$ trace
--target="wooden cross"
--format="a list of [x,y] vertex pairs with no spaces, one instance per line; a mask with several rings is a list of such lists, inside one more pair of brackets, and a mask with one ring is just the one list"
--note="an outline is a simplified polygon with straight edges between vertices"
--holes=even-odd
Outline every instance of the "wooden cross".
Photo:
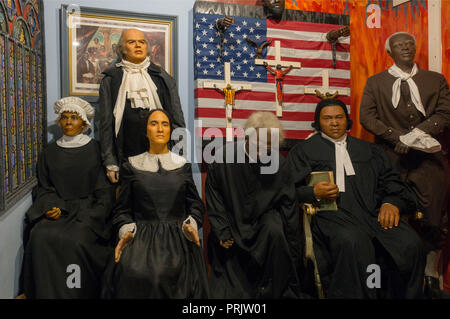
[[[279,65],[282,67],[287,67],[291,66],[294,68],[301,68],[301,63],[297,62],[282,61],[281,58],[281,46],[280,41],[275,41],[275,58],[274,60],[262,59],[255,59],[255,65],[264,65],[264,61],[265,62],[270,66],[277,67],[275,66]],[[278,101],[277,92],[275,86],[276,106],[276,113],[278,117],[282,117],[282,107],[281,102]]]
[[328,92],[329,93],[333,94],[337,92],[339,96],[348,96],[349,94],[348,89],[341,89],[330,91],[329,82],[329,70],[327,69],[323,69],[322,72],[322,86],[321,88],[317,88],[305,87],[304,92],[304,94],[316,94],[316,91],[318,91],[325,96]]
[[[229,62],[224,62],[224,68],[225,82],[203,82],[203,88],[208,89],[213,89],[220,90],[224,93],[225,97],[226,119],[226,142],[232,141],[233,137],[232,118],[232,109],[234,105],[235,93],[242,90],[252,90],[252,85],[246,84],[233,84],[231,81],[231,70]],[[228,92],[229,97],[227,94],[227,90],[233,90]]]
[[393,7],[395,7],[407,2],[411,1],[409,0],[393,0]]

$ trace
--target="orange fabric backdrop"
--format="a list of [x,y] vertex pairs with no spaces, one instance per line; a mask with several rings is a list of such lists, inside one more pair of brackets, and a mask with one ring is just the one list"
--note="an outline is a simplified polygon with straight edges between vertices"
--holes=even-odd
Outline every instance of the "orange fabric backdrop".
[[[385,10],[386,0],[382,2],[383,8],[381,12],[381,27],[371,29],[366,26],[366,18],[371,14],[366,14],[367,0],[286,0],[286,9],[295,9],[307,11],[314,11],[343,14],[347,3],[350,17],[351,41],[350,51],[351,55],[351,116],[354,122],[351,135],[372,141],[374,137],[359,125],[359,106],[366,81],[368,77],[384,70],[392,64],[392,60],[385,51],[385,40],[390,34],[400,31],[405,31],[415,35],[417,42],[417,49],[416,60],[421,68],[428,69],[428,20],[426,8],[420,7],[413,7],[414,16],[411,12],[411,4],[409,3],[400,6],[397,10],[393,10],[391,4]],[[406,14],[403,10],[406,5]]]

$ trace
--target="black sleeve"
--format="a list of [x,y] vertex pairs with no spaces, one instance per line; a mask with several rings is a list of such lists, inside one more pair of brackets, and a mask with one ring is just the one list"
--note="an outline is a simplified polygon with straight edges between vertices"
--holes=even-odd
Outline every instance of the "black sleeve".
[[417,199],[414,193],[403,181],[399,173],[381,147],[372,144],[373,160],[377,168],[378,176],[377,188],[375,196],[380,206],[384,203],[389,203],[394,205],[399,208],[401,214],[414,214],[417,209]]
[[91,228],[96,234],[105,239],[110,238],[111,230],[111,213],[113,208],[114,202],[114,192],[112,186],[107,179],[105,174],[104,174],[103,170],[99,170],[95,188],[94,192],[94,196],[95,200],[91,206],[87,210],[87,211],[82,215],[89,219],[87,221]]
[[171,113],[173,122],[173,130],[179,127],[183,128],[187,127],[186,126],[184,118],[180,99],[176,82],[170,75],[163,70],[166,76],[166,84],[168,88],[170,96],[171,104],[172,109],[170,113]]
[[96,113],[95,120],[97,122],[97,126],[99,130],[99,138],[101,149],[101,157],[105,166],[112,165],[119,165],[116,152],[114,140],[115,128],[115,122],[113,114],[112,96],[111,89],[111,82],[112,78],[109,76],[105,76],[101,82],[99,92],[99,109]]
[[191,164],[186,163],[183,168],[183,173],[185,174],[187,183],[186,188],[186,213],[187,211],[186,218],[190,215],[195,219],[197,223],[199,228],[202,226],[204,217],[204,206],[202,201],[198,193],[197,189],[193,180]]
[[58,195],[57,191],[52,183],[50,179],[49,174],[47,163],[47,153],[45,149],[39,156],[39,161],[37,167],[37,178],[38,182],[36,198],[31,208],[27,211],[26,216],[29,222],[33,223],[39,220],[46,212],[50,210],[54,207],[58,208],[62,211],[67,211],[65,201]]
[[114,232],[117,233],[122,226],[129,223],[134,223],[133,203],[134,201],[132,189],[132,184],[134,180],[134,175],[130,167],[130,163],[123,163],[120,169],[120,175],[121,177],[119,194],[113,212],[113,216],[112,221]]
[[301,147],[301,143],[292,148],[288,155],[287,162],[287,166],[291,171],[291,177],[296,189],[297,197],[299,203],[312,203],[316,202],[313,187],[306,185],[306,180],[312,170],[306,155]]
[[216,177],[216,171],[221,167],[214,163],[209,166],[206,179],[205,186],[205,195],[206,199],[207,209],[208,218],[211,224],[211,230],[219,240],[227,240],[232,238],[231,228],[228,220],[226,211],[226,207],[223,200],[222,191]]
[[280,172],[283,177],[284,185],[275,199],[275,208],[281,216],[283,222],[284,230],[290,249],[292,255],[297,265],[299,265],[301,261],[302,251],[303,247],[301,237],[302,239],[302,232],[300,228],[300,210],[296,196],[296,190],[293,181],[293,177],[291,163],[285,160],[283,164],[280,168]]

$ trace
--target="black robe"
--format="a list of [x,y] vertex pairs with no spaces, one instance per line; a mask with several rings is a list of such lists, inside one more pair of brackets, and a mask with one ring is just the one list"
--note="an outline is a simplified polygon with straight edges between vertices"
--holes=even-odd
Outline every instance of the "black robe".
[[186,239],[182,231],[182,223],[190,215],[195,219],[199,228],[203,221],[204,207],[192,178],[191,164],[186,164],[178,169],[167,171],[162,168],[157,172],[144,171],[135,168],[129,163],[123,163],[120,172],[121,180],[119,196],[114,211],[113,223],[116,233],[124,224],[136,223],[137,230],[133,239],[123,251],[119,263],[115,264],[114,260],[110,260],[107,272],[107,282],[102,295],[106,298],[208,298],[208,286],[206,266],[202,248]]
[[[101,82],[99,90],[99,108],[95,118],[95,124],[99,132],[99,137],[103,162],[105,166],[112,165],[120,166],[128,157],[140,154],[148,150],[148,143],[146,137],[146,116],[150,110],[139,108],[131,108],[131,103],[129,99],[126,100],[122,123],[117,136],[115,133],[115,118],[113,112],[123,77],[123,68],[114,66],[104,71],[104,77]],[[158,97],[164,110],[168,112],[171,118],[172,129],[180,128],[184,128],[185,124],[176,82],[164,69],[153,63],[151,63],[147,70],[149,75],[157,88]],[[169,141],[169,146],[173,145],[173,141]]]
[[[413,193],[405,184],[389,159],[379,146],[348,136],[347,141],[347,149],[355,171],[355,176],[345,176],[346,191],[341,193],[337,200],[338,211],[321,211],[314,215],[311,223],[315,252],[322,280],[329,298],[377,298],[377,290],[368,288],[366,281],[370,273],[366,271],[369,265],[379,263],[382,256],[384,261],[381,271],[384,285],[384,275],[389,272],[394,274],[395,291],[385,293],[402,298],[418,298],[421,294],[425,262],[423,246],[418,236],[410,226],[401,220],[398,227],[386,230],[382,228],[377,219],[380,206],[384,203],[389,203],[398,207],[401,214],[414,213],[416,206],[416,199]],[[319,133],[300,143],[289,152],[288,160],[293,170],[299,202],[306,203],[316,203],[312,186],[306,186],[306,178],[312,171],[333,171],[336,177],[335,145],[330,141],[323,138]],[[389,269],[385,269],[383,265],[389,265]]]
[[[289,180],[289,169],[284,168],[284,159],[280,154],[280,168],[277,173],[264,175],[260,173],[261,163],[249,163],[248,156],[245,163],[239,164],[234,157],[235,163],[213,163],[208,168],[205,188],[208,217],[211,224],[211,232],[208,243],[208,255],[211,265],[210,282],[212,297],[217,298],[298,298],[300,293],[300,286],[297,271],[301,250],[299,228],[299,214],[294,185]],[[218,242],[234,238],[234,244],[228,249],[223,248]],[[244,146],[242,142],[227,144],[227,148],[234,147],[237,155],[238,149],[242,151]],[[224,162],[226,157],[226,152],[224,152]]]
[[[75,148],[62,148],[55,143],[49,144],[47,148],[40,154],[38,166],[38,185],[36,198],[32,206],[26,213],[26,218],[31,230],[26,244],[23,269],[24,287],[24,292],[27,298],[98,298],[100,293],[102,275],[107,262],[107,258],[112,249],[108,244],[111,232],[111,223],[109,219],[114,201],[112,188],[106,177],[101,162],[99,146],[96,141],[92,140],[88,144]],[[67,272],[68,265],[76,264],[80,267],[81,283],[81,288],[68,288],[66,282],[71,273]],[[48,219],[43,215],[54,207],[60,208],[62,213],[59,219],[55,220]]]

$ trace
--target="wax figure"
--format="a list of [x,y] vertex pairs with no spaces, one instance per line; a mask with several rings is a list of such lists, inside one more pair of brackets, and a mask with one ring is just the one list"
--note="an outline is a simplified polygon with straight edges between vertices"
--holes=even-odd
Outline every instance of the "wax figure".
[[[390,296],[401,298],[416,298],[421,296],[425,260],[422,243],[412,228],[400,218],[400,214],[405,214],[414,211],[416,200],[414,195],[405,184],[387,156],[379,146],[348,136],[345,131],[352,126],[345,105],[341,100],[326,99],[317,104],[315,115],[314,127],[319,133],[297,145],[289,152],[288,160],[293,171],[299,202],[313,204],[324,199],[337,201],[338,211],[320,211],[312,217],[311,226],[315,251],[321,277],[328,298],[377,298],[377,289],[370,289],[366,283],[371,272],[367,273],[367,266],[378,263],[377,256],[383,256],[393,261],[396,284],[395,290]],[[333,171],[336,183],[319,182],[312,186],[307,186],[307,177],[313,171]],[[387,270],[382,267],[382,276]]]
[[112,260],[106,276],[107,282],[104,292],[105,298],[208,298],[208,282],[204,258],[198,235],[198,229],[203,221],[204,208],[193,181],[191,167],[184,158],[169,151],[168,144],[172,128],[168,113],[162,110],[152,110],[149,114],[146,132],[150,145],[149,151],[132,157],[122,165],[119,197],[113,213],[113,224],[119,238],[115,251],[115,261]]
[[285,0],[263,0],[263,3],[264,9],[268,19],[272,19],[277,21],[281,21],[282,17],[285,7]]
[[163,69],[149,60],[148,53],[148,45],[144,35],[141,31],[133,29],[123,31],[117,47],[117,52],[120,62],[115,66],[104,71],[104,77],[100,85],[99,98],[99,111],[96,118],[99,131],[103,162],[107,168],[107,175],[111,182],[116,183],[118,179],[120,164],[129,157],[144,153],[148,148],[147,140],[141,132],[145,129],[147,115],[150,110],[157,109],[164,109],[169,113],[174,129],[185,125],[179,97],[175,80]]
[[[249,151],[251,140],[247,136],[245,140],[227,144],[224,148],[223,159],[218,159],[208,167],[205,190],[208,216],[211,225],[211,232],[208,243],[208,256],[211,264],[210,281],[211,293],[213,298],[297,298],[299,294],[299,282],[297,271],[301,250],[299,228],[299,212],[295,197],[295,190],[293,184],[289,182],[290,170],[284,166],[284,158],[280,157],[279,169],[273,174],[261,174],[261,168],[265,165],[260,159],[260,155],[253,155]],[[252,128],[256,129],[256,139],[260,140],[259,128],[266,128],[269,132],[276,129],[282,141],[281,124],[273,113],[266,112],[254,112],[245,123],[245,130]],[[278,148],[272,149],[272,138],[269,134],[266,151],[258,147],[258,154],[265,151],[278,152]],[[227,163],[227,153],[234,151],[232,155]],[[239,154],[243,154],[244,161],[239,162]]]
[[[441,148],[444,138],[443,132],[449,127],[450,119],[450,94],[447,82],[443,75],[435,72],[420,69],[414,61],[416,50],[415,38],[408,33],[401,32],[391,35],[386,41],[386,50],[395,63],[388,69],[369,78],[366,84],[360,107],[360,122],[369,131],[375,135],[377,143],[381,145],[400,172],[402,178],[414,191],[419,201],[418,210],[425,216],[418,230],[425,239],[427,251],[439,250],[441,246],[441,221],[445,207],[446,193],[448,178],[448,162]],[[433,276],[434,272],[427,270],[427,277]],[[434,264],[434,258],[429,259],[429,264]],[[428,256],[436,255],[432,252]]]
[[[107,256],[112,252],[107,244],[111,234],[110,214],[114,199],[111,185],[103,172],[99,147],[98,143],[82,133],[91,126],[90,122],[95,112],[88,102],[76,97],[66,97],[56,102],[54,107],[58,117],[56,121],[62,128],[63,136],[55,142],[49,144],[40,155],[37,170],[38,185],[36,197],[32,206],[26,213],[26,219],[32,229],[25,249],[24,262],[24,290],[26,298],[98,298],[100,294],[100,279],[107,263]],[[67,278],[73,273],[76,277],[75,272],[79,272],[79,280]],[[68,267],[76,264],[78,271]],[[76,287],[68,287],[68,281]]]
[[281,105],[283,102],[283,86],[284,76],[292,70],[292,66],[290,66],[284,70],[283,70],[281,65],[279,64],[277,65],[275,70],[268,65],[267,62],[264,62],[264,65],[269,72],[273,75],[274,75],[276,80],[277,96],[278,103]]

